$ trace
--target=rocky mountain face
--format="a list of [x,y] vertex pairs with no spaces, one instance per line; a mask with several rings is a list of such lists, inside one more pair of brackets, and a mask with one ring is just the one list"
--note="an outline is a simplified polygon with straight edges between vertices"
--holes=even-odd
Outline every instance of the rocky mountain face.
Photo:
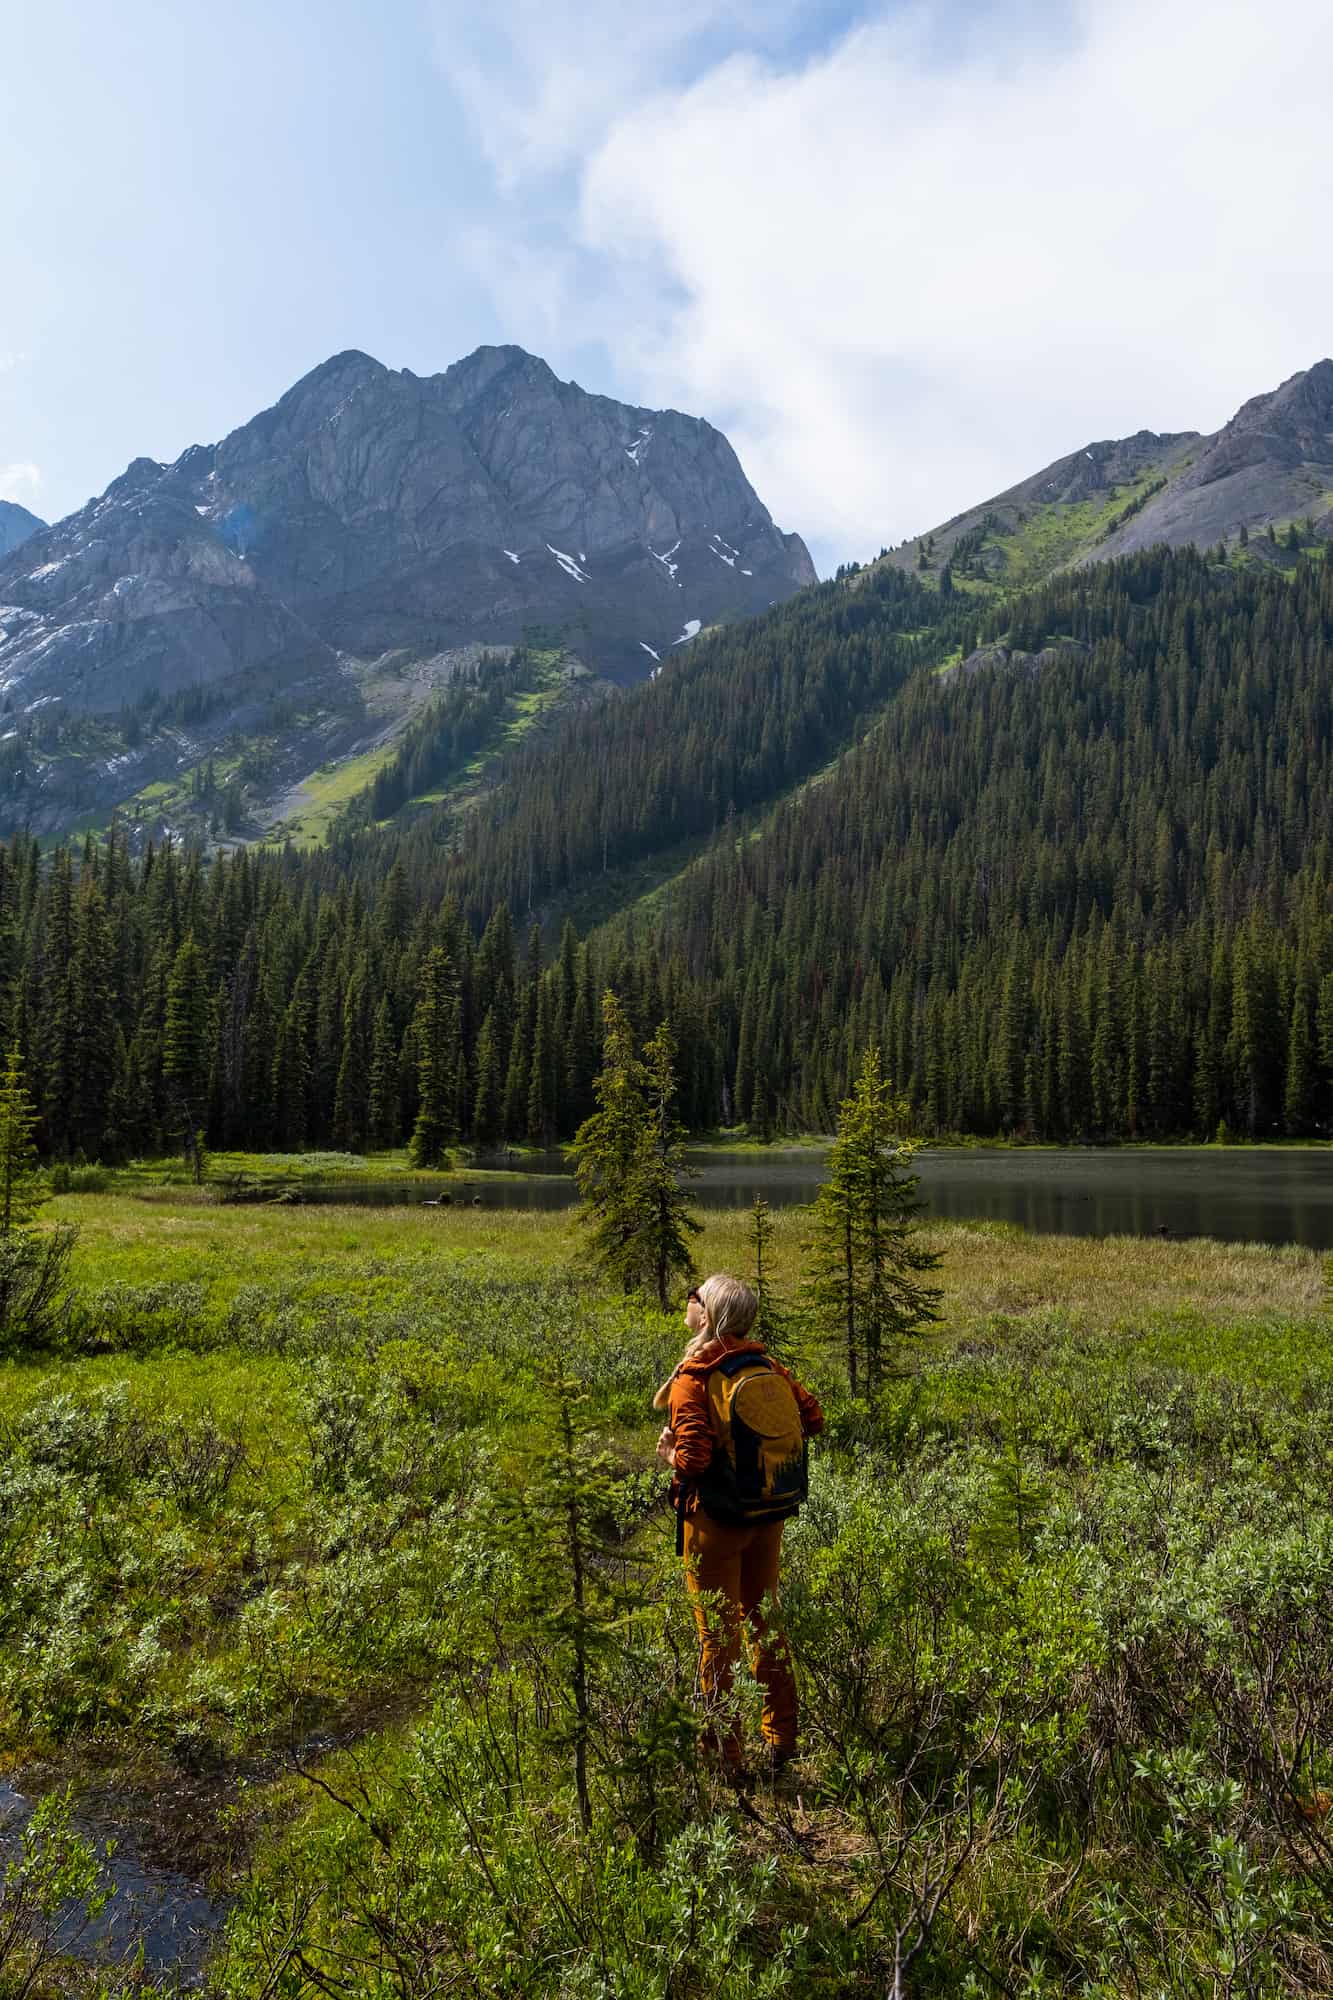
[[894,565],[939,573],[945,565],[977,581],[1022,586],[1073,564],[1098,561],[1158,544],[1232,545],[1269,527],[1312,522],[1315,539],[1333,538],[1333,362],[1324,360],[1249,403],[1217,434],[1139,432],[1123,440],[1092,443],[887,555]]
[[216,445],[191,447],[171,466],[140,458],[97,499],[0,560],[0,692],[22,710],[57,700],[69,713],[113,714],[146,698],[260,678],[270,687],[372,669],[388,655],[425,657],[476,642],[509,644],[537,625],[559,634],[594,673],[636,679],[707,624],[760,609],[815,578],[804,543],[776,529],[724,437],[699,418],[623,405],[558,380],[545,363],[515,347],[483,348],[440,375],[421,378],[350,351],[325,362],[269,409]]
[[1268,526],[1313,518],[1316,534],[1333,534],[1333,363],[1326,359],[1289,379],[1273,392],[1253,398],[1215,435],[1202,439],[1175,464],[1165,487],[1108,538],[1103,554],[1115,555],[1161,543],[1208,545],[1236,540],[1243,525],[1249,534]]
[[0,558],[2,558],[34,533],[47,525],[39,517],[16,503],[0,500]]

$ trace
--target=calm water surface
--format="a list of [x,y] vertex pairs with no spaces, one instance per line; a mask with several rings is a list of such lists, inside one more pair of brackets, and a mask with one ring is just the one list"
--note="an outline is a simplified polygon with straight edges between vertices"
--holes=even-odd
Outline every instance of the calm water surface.
[[[154,1865],[139,1853],[132,1821],[109,1800],[90,1804],[75,1817],[75,1827],[102,1857],[100,1887],[110,1895],[99,1917],[89,1919],[85,1906],[73,1900],[59,1913],[51,1942],[57,1951],[100,1966],[131,1967],[141,1951],[145,1970],[162,1981],[162,1990],[181,1994],[199,1985],[204,1955],[226,1912],[196,1884],[173,1869]],[[0,1875],[21,1856],[23,1832],[34,1802],[9,1781],[0,1777]],[[115,1850],[107,1857],[108,1842]]]
[[[1333,1248],[1333,1146],[1296,1150],[1161,1149],[924,1150],[918,1158],[922,1192],[931,1213],[945,1218],[1005,1220],[1036,1232],[1088,1235],[1128,1234],[1212,1237]],[[689,1156],[698,1173],[690,1198],[702,1209],[748,1205],[758,1192],[775,1207],[808,1203],[821,1183],[826,1155],[817,1149],[778,1148],[730,1153],[702,1148]],[[553,1210],[570,1207],[577,1197],[566,1158],[554,1154],[517,1161],[512,1170],[459,1176],[448,1184],[451,1204]],[[394,1203],[422,1199],[422,1192],[383,1182],[329,1184],[302,1194],[307,1200]]]

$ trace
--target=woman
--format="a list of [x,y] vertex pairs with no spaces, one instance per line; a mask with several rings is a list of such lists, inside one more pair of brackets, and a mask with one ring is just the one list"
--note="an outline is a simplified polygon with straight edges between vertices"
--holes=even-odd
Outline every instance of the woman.
[[[748,1284],[718,1273],[688,1294],[684,1320],[691,1336],[678,1367],[657,1392],[653,1407],[669,1409],[669,1421],[658,1439],[657,1455],[676,1475],[672,1493],[682,1517],[682,1552],[702,1649],[701,1682],[709,1709],[719,1710],[729,1693],[744,1631],[748,1628],[752,1669],[763,1690],[762,1732],[774,1773],[796,1753],[797,1693],[784,1638],[771,1617],[775,1607],[784,1520],[795,1504],[773,1518],[737,1519],[716,1498],[722,1483],[709,1477],[726,1453],[722,1427],[727,1398],[719,1389],[745,1375],[758,1379],[771,1404],[795,1399],[790,1421],[802,1439],[818,1433],[825,1422],[818,1400],[777,1363],[751,1335],[758,1303]],[[733,1707],[708,1738],[731,1770],[739,1770],[743,1753],[739,1720]],[[736,1357],[759,1357],[751,1370]]]

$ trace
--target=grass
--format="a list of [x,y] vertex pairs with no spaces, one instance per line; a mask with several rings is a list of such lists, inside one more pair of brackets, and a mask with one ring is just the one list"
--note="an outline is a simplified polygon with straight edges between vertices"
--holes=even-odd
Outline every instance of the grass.
[[[505,717],[488,742],[436,784],[405,801],[394,817],[409,817],[423,809],[445,805],[460,810],[477,797],[493,767],[557,706],[566,692],[567,653],[557,648],[531,654],[538,685],[517,693],[507,704]],[[303,788],[312,796],[312,808],[300,807],[297,816],[271,832],[270,839],[293,838],[298,846],[317,846],[396,754],[400,746],[400,731],[364,757],[325,765]]]
[[239,1288],[260,1282],[351,1292],[395,1269],[406,1291],[422,1266],[495,1261],[510,1274],[559,1264],[575,1248],[569,1218],[524,1211],[423,1211],[418,1207],[368,1208],[336,1205],[285,1208],[197,1205],[188,1200],[145,1204],[119,1194],[62,1197],[52,1204],[52,1213],[79,1226],[74,1272],[80,1282],[202,1283],[220,1306],[229,1302]]
[[287,817],[270,828],[265,840],[269,845],[290,843],[303,850],[319,846],[350,801],[362,792],[398,752],[396,736],[356,756],[327,762],[299,783],[299,803]]
[[[121,1194],[60,1197],[51,1212],[79,1226],[75,1274],[81,1282],[201,1283],[222,1306],[244,1285],[296,1283],[308,1291],[352,1292],[393,1277],[409,1291],[422,1272],[449,1266],[522,1276],[584,1267],[584,1238],[572,1211],[322,1207],[204,1207],[188,1201],[145,1205]],[[1019,1327],[1042,1325],[1053,1311],[1098,1332],[1122,1334],[1142,1351],[1180,1352],[1201,1317],[1214,1327],[1244,1322],[1255,1330],[1319,1316],[1324,1270],[1318,1253],[1303,1248],[1130,1237],[1033,1236],[1009,1224],[936,1223],[927,1238],[942,1253],[947,1315],[933,1345],[972,1340],[999,1316]],[[745,1269],[748,1261],[746,1212],[705,1211],[696,1251],[697,1268]],[[809,1218],[799,1209],[775,1210],[776,1282],[790,1292],[799,1288]],[[1194,1355],[1199,1368],[1211,1367],[1207,1346]]]
[[[874,1409],[848,1397],[836,1341],[798,1313],[782,1338],[830,1413],[810,1505],[788,1539],[787,1614],[806,1701],[806,1748],[786,1797],[738,1801],[694,1756],[694,1647],[653,1454],[652,1388],[680,1349],[680,1320],[603,1289],[571,1212],[219,1206],[161,1186],[153,1203],[124,1190],[57,1198],[48,1213],[77,1225],[75,1326],[64,1352],[0,1362],[0,1768],[99,1785],[133,1832],[153,1816],[162,1851],[237,1900],[209,1988],[220,2000],[337,1990],[410,1996],[459,1971],[459,1991],[655,1993],[705,1901],[727,1932],[682,1995],[860,1997],[889,1990],[894,1926],[913,1920],[893,1833],[911,1818],[910,1868],[960,1864],[913,1978],[920,2000],[960,1994],[982,1940],[1011,1966],[1014,1994],[1129,1993],[1088,1900],[1119,1885],[1142,1919],[1131,1962],[1144,1990],[1211,1994],[1209,1900],[1182,1870],[1180,1839],[1244,1838],[1248,1888],[1294,1964],[1318,1960],[1323,1894],[1268,1794],[1248,1675],[1302,1703],[1317,1745],[1333,1707],[1326,1460],[1333,1363],[1320,1257],[1303,1249],[1156,1239],[1041,1237],[998,1223],[930,1224],[943,1294],[940,1323],[910,1347]],[[1243,1787],[1243,1806],[1165,1805],[1143,1761],[1179,1745]],[[569,1648],[588,1630],[594,1831],[583,1835],[571,1800]],[[560,1554],[568,1515],[560,1409],[582,1471],[596,1552],[576,1619]],[[807,1265],[808,1214],[774,1211],[771,1281],[794,1306]],[[696,1268],[748,1269],[748,1215],[705,1211]],[[1333,1787],[1326,1750],[1314,1750],[1300,1797]],[[1204,1966],[1194,1984],[1164,1984],[1173,1953]],[[89,1992],[77,1973],[51,1965],[46,1992]],[[325,1172],[363,1175],[367,1162],[314,1155]],[[1254,1994],[1321,1991],[1254,1980]]]
[[412,796],[399,811],[406,816],[423,807],[447,804],[459,810],[475,800],[495,766],[560,705],[568,690],[563,670],[568,663],[567,653],[556,649],[531,655],[537,675],[537,686],[516,693],[507,704],[505,718],[490,740],[445,780],[427,792]]
[[[1072,503],[1028,503],[1025,520],[997,524],[987,535],[982,548],[997,548],[1004,556],[1004,567],[996,577],[975,577],[960,571],[954,575],[955,590],[985,598],[1003,597],[1040,583],[1056,571],[1093,556],[1111,531],[1111,523],[1161,478],[1165,469],[1168,480],[1190,463],[1188,455],[1158,467],[1148,467],[1134,481],[1121,484],[1112,496]],[[916,543],[883,559],[899,567],[910,567],[926,583],[935,583],[951,552],[943,540],[944,530],[935,530],[941,541],[926,570],[916,571]]]
[[[303,1181],[323,1183],[348,1178],[359,1182],[408,1176],[438,1185],[447,1184],[445,1173],[429,1174],[412,1167],[405,1146],[369,1154],[316,1150],[295,1153],[222,1151],[210,1152],[208,1182],[214,1186],[253,1180],[282,1184]],[[191,1184],[192,1174],[180,1153],[136,1160],[118,1168],[104,1170],[111,1189],[143,1191],[158,1187],[183,1187]],[[451,1156],[457,1166],[463,1159],[458,1149]]]

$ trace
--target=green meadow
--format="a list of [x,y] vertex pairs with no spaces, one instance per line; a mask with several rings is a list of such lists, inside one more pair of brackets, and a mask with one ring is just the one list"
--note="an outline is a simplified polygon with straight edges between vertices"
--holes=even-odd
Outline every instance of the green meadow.
[[[42,1913],[79,1885],[86,1797],[100,1800],[98,1826],[206,1888],[219,1914],[198,1979],[216,1996],[561,1996],[1318,1994],[1333,1987],[1333,1368],[1321,1260],[1304,1250],[1158,1240],[1039,1238],[996,1224],[937,1227],[943,1314],[873,1405],[849,1397],[837,1344],[800,1306],[804,1216],[774,1215],[782,1349],[827,1406],[808,1508],[786,1534],[785,1617],[803,1697],[802,1754],[781,1780],[733,1789],[700,1753],[693,1639],[654,1442],[653,1388],[680,1350],[679,1321],[609,1292],[588,1263],[572,1216],[462,1209],[224,1206],[164,1190],[61,1196],[52,1210],[78,1226],[72,1310],[58,1351],[0,1362],[0,1774],[56,1803],[9,1861],[0,1908],[0,1996],[170,1990],[170,1968],[90,1965]],[[746,1216],[706,1215],[697,1268],[748,1270]],[[754,1686],[737,1689],[756,1750]]]

